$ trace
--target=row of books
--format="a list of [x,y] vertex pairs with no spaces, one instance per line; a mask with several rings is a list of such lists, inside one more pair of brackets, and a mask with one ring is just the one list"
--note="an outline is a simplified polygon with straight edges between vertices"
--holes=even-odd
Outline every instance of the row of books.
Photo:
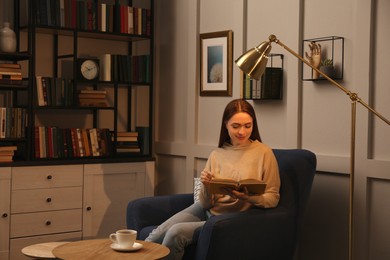
[[108,106],[107,97],[107,91],[105,90],[80,90],[78,94],[78,101],[80,106],[85,106],[102,107],[106,107]]
[[123,4],[121,1],[95,0],[35,0],[35,21],[37,25],[51,26],[87,30],[96,30],[106,32],[110,32],[143,35],[151,35],[151,9],[128,6],[125,0]]
[[113,151],[110,129],[96,128],[87,129],[81,128],[63,128],[44,126],[35,126],[35,158],[72,158],[85,157],[108,156],[112,155]]
[[114,32],[127,34],[146,35],[151,36],[151,10],[149,9],[142,8],[125,5],[121,5],[118,1],[115,5],[102,3],[103,4],[98,5],[98,30],[106,32]]
[[24,138],[26,133],[26,129],[27,113],[26,109],[18,107],[17,108],[5,107],[0,107],[0,138]]
[[69,79],[45,77],[41,76],[36,76],[36,84],[37,102],[38,106],[73,106],[74,104],[73,98],[74,90],[73,81]]
[[14,155],[17,150],[17,146],[0,146],[0,163],[3,162],[12,162],[13,160]]
[[100,80],[105,81],[129,82],[146,83],[150,83],[151,79],[150,60],[150,55],[141,55],[135,56],[112,54],[104,54],[99,56],[100,66]]
[[16,81],[21,81],[22,79],[22,74],[21,65],[16,63],[0,63],[0,80],[4,82],[11,81],[9,80]]

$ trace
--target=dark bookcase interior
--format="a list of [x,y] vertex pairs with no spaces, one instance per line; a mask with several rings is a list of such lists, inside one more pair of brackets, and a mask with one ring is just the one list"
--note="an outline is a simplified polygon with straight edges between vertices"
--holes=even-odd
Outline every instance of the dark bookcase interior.
[[17,51],[13,53],[0,52],[0,163],[11,164],[59,162],[102,161],[140,161],[152,159],[153,107],[153,18],[154,0],[127,1],[121,0],[15,0],[14,5],[14,30],[17,36]]

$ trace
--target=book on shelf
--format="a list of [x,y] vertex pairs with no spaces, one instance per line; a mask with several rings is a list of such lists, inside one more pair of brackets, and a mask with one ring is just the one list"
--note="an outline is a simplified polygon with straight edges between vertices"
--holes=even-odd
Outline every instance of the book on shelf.
[[21,74],[15,74],[11,75],[7,74],[1,74],[0,72],[0,80],[8,80],[21,81],[23,79]]
[[17,63],[0,63],[0,68],[8,68],[20,70],[21,69],[21,65]]
[[0,162],[4,163],[7,162],[13,162],[13,159],[14,155],[0,155]]
[[79,98],[79,105],[82,106],[89,107],[107,107],[109,106],[107,100],[104,98]]
[[138,137],[138,132],[134,131],[129,131],[131,132],[117,132],[117,136],[120,137]]
[[138,139],[139,145],[141,149],[141,153],[145,155],[149,154],[150,152],[150,134],[149,127],[143,127],[139,126],[135,128],[138,133]]
[[224,194],[229,195],[229,192],[227,190],[231,189],[239,191],[241,191],[245,188],[248,188],[247,189],[250,195],[251,194],[260,195],[264,193],[266,187],[266,183],[256,179],[246,179],[238,181],[233,180],[231,179],[215,178],[210,181],[209,188],[209,192],[213,194]]
[[17,146],[15,145],[16,146],[10,145],[12,146],[0,146],[0,152],[7,152],[11,151],[13,152],[17,150]]
[[138,147],[117,147],[116,149],[117,153],[140,153],[141,151],[142,150]]
[[98,99],[103,99],[107,97],[107,94],[105,93],[97,93],[99,92],[93,93],[94,92],[88,93],[84,93],[80,92],[78,95],[79,98],[83,98]]
[[282,68],[272,67],[267,67],[262,77],[260,82],[261,86],[261,93],[259,90],[259,96],[263,99],[280,99],[282,98],[283,76],[283,70]]
[[138,137],[136,136],[117,136],[117,142],[138,142]]
[[[117,132],[117,142],[138,142],[138,132]],[[113,136],[112,138],[114,138]]]

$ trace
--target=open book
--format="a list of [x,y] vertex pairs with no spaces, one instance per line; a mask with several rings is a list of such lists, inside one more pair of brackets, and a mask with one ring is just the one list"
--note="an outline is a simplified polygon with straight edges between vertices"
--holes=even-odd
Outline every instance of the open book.
[[237,181],[230,179],[223,179],[217,178],[210,181],[209,190],[210,193],[217,194],[224,194],[229,195],[229,194],[226,190],[226,188],[234,189],[240,191],[244,189],[245,186],[248,190],[249,194],[251,194],[260,195],[264,193],[266,187],[266,183],[258,180],[256,179],[247,179],[239,181]]

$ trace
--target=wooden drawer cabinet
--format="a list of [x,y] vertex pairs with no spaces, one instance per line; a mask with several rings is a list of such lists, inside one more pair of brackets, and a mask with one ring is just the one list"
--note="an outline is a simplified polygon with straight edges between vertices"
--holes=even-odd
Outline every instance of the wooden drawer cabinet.
[[10,190],[11,182],[11,167],[1,167],[0,170],[0,260],[8,259],[9,255],[9,237],[10,215],[10,206],[11,188]]
[[82,165],[71,165],[67,166],[46,166],[24,167],[17,167],[13,168],[12,173],[12,190],[27,189],[52,188],[59,187],[82,186],[83,180],[83,169]]
[[0,167],[0,229],[0,260],[15,260],[30,259],[21,253],[21,249],[26,246],[38,243],[60,241],[80,240],[90,238],[107,238],[109,234],[118,229],[126,228],[126,208],[129,201],[137,198],[154,195],[154,161],[143,162],[96,164],[59,165],[51,166]]
[[43,241],[58,241],[62,239],[73,238],[81,239],[82,235],[82,219],[83,211],[82,207],[83,191],[83,165],[62,165],[60,166],[47,166],[13,167],[11,175],[12,180],[11,189],[10,224],[9,234],[10,242],[10,259],[27,259],[22,254],[20,250],[25,246]]
[[20,190],[16,190],[12,192],[11,211],[12,214],[19,213],[35,212],[42,211],[59,210],[77,208],[82,209],[82,187],[63,187],[61,188],[40,189]]
[[10,238],[29,236],[33,236],[47,234],[59,233],[75,231],[81,231],[82,215],[82,209],[77,209],[73,210],[68,210],[54,211],[12,215],[11,217]]

